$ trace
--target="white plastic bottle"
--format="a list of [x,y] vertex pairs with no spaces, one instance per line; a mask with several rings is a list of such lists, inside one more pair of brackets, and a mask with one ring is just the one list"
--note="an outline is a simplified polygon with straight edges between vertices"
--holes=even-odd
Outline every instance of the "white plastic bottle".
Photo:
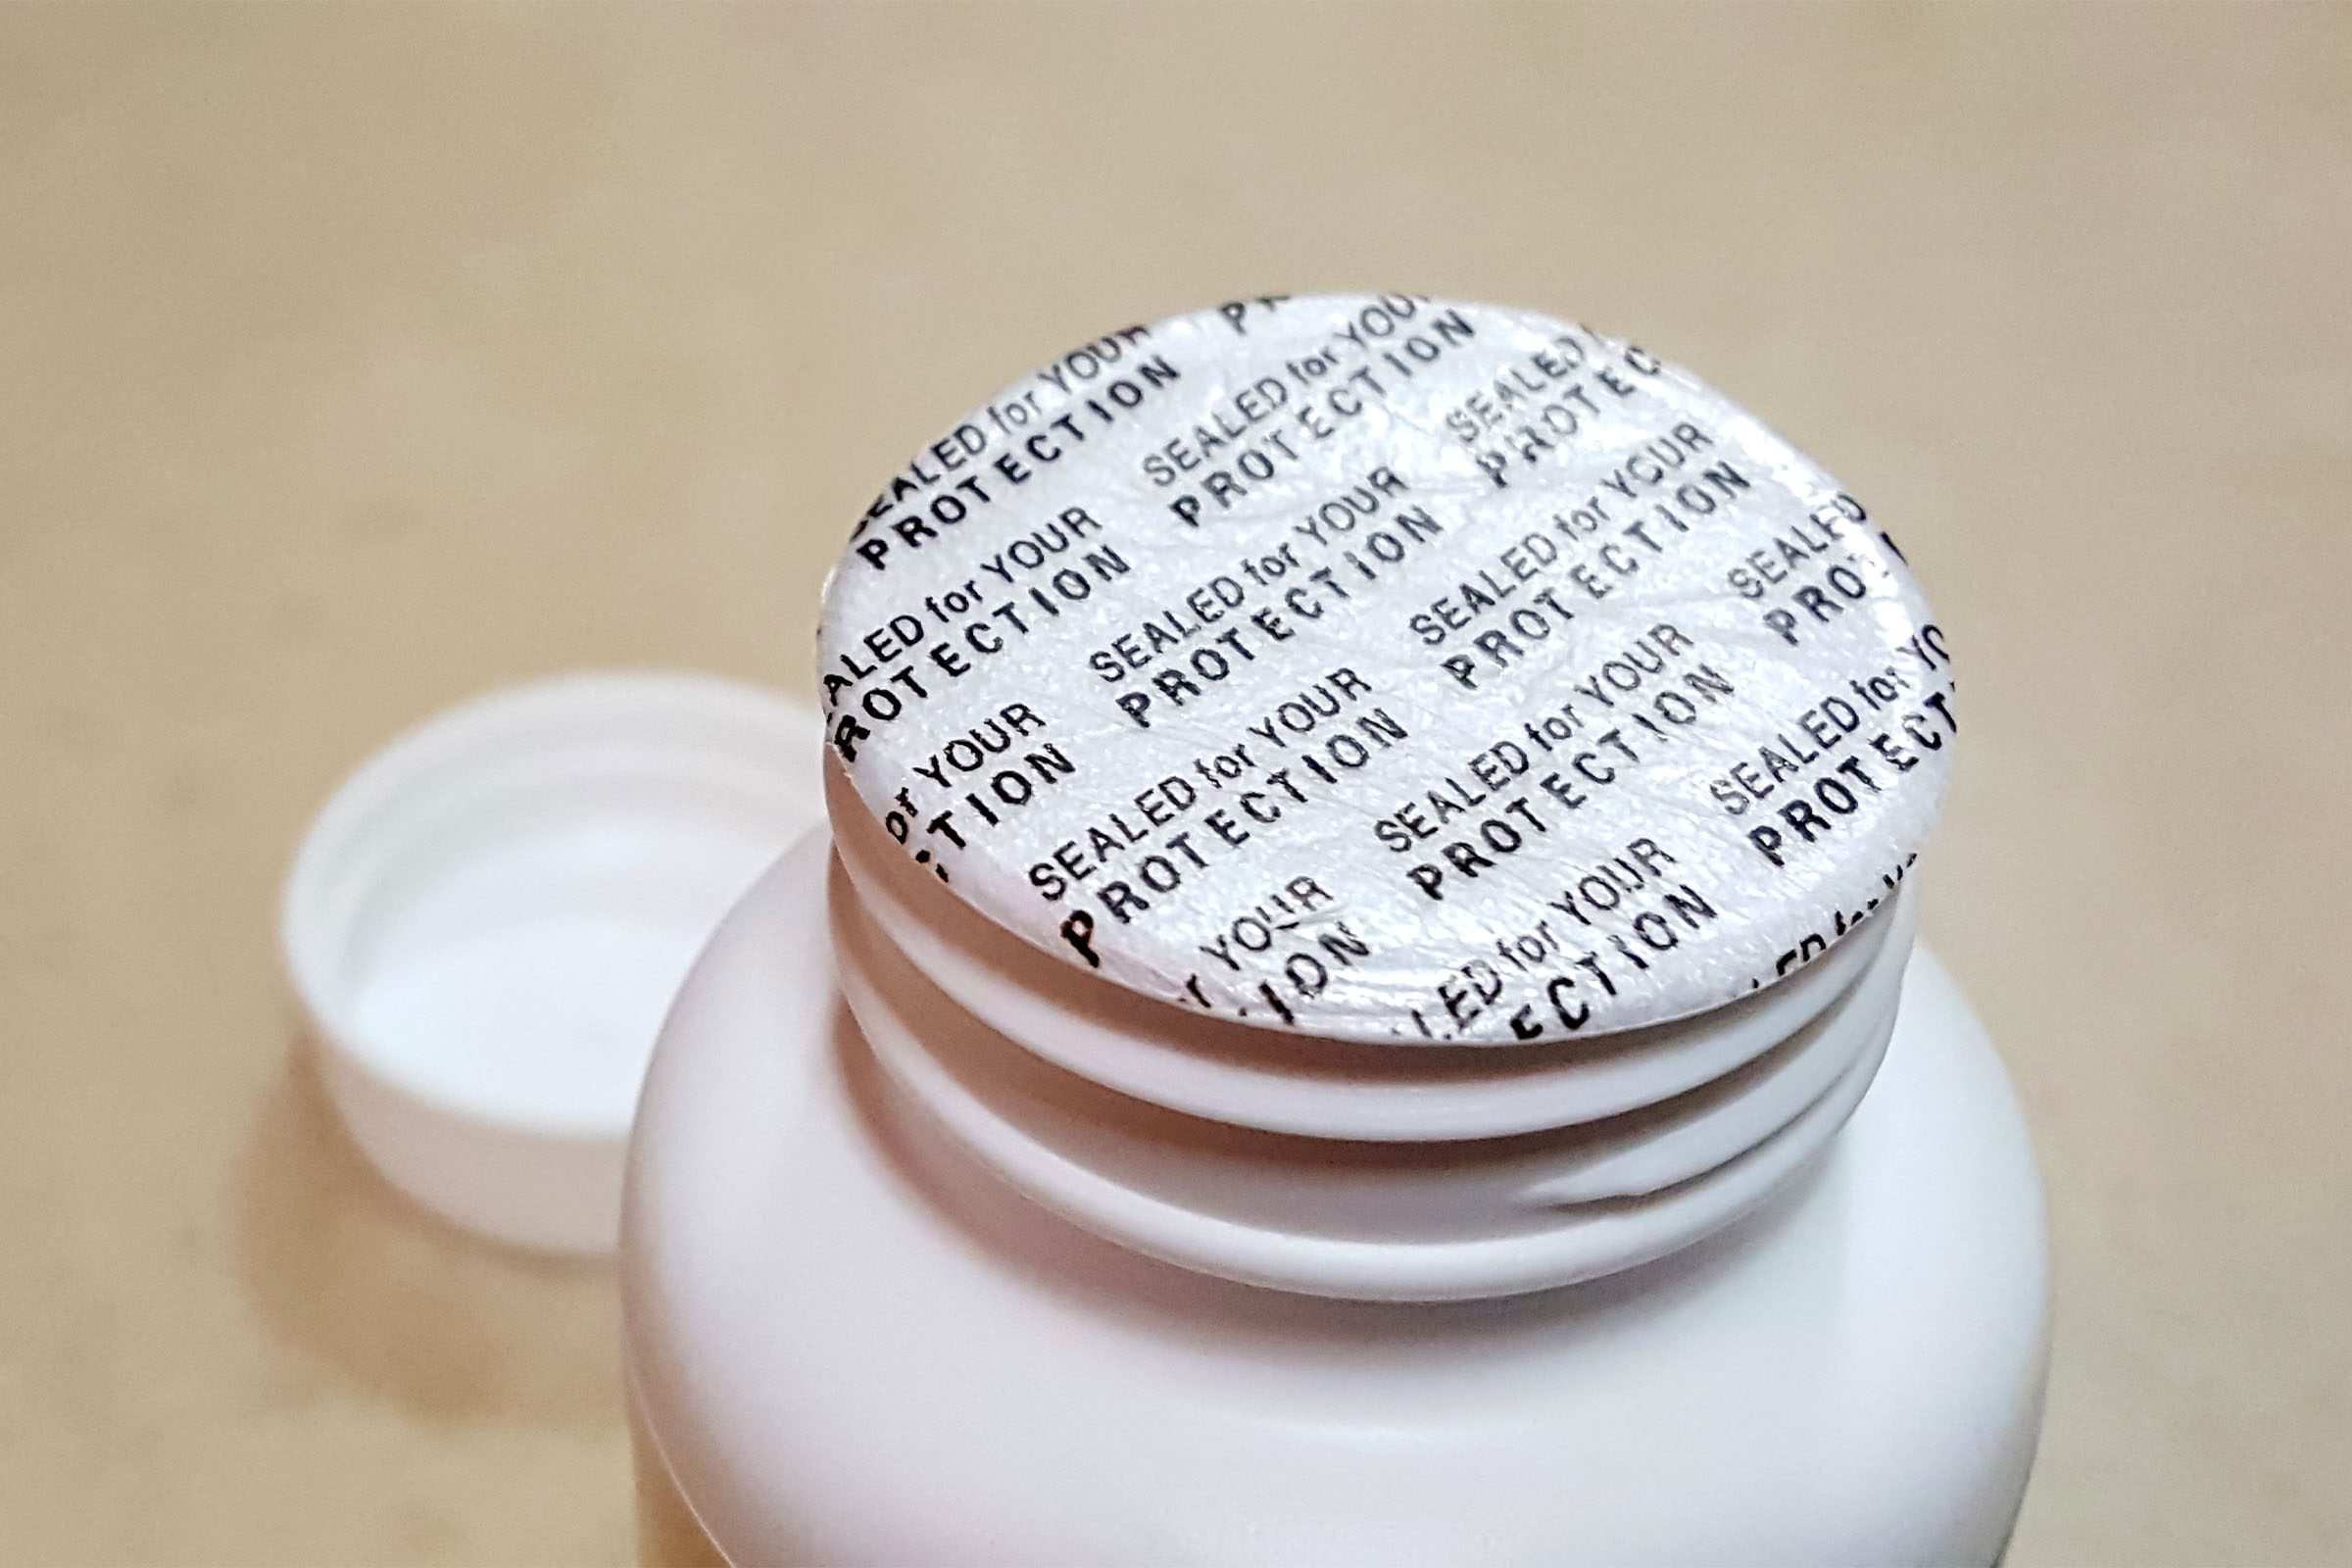
[[847,1563],[1989,1563],[2021,1500],[2039,1418],[2047,1274],[2038,1183],[2016,1104],[1989,1044],[1940,967],[1914,945],[1907,874],[1939,802],[1956,727],[1945,640],[1876,519],[1796,451],[1684,373],[1588,329],[1515,312],[1392,296],[1255,301],[1103,337],[1008,389],[932,445],[882,494],[829,584],[821,655],[831,829],[780,861],[718,931],[673,1010],[637,1116],[622,1275],[649,1559]]

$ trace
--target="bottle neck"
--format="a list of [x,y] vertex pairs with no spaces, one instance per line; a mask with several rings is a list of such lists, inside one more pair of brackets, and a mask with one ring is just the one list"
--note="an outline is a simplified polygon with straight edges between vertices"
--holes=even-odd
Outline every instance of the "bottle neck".
[[1861,1101],[1888,1043],[1914,924],[1908,896],[1862,923],[1808,966],[1738,1002],[1687,1019],[1621,1034],[1512,1046],[1373,1045],[1257,1028],[1151,1000],[1083,972],[987,921],[911,862],[828,766],[836,853],[829,898],[842,993],[893,1085],[954,1141],[1027,1197],[1091,1231],[1145,1253],[1212,1275],[1308,1295],[1382,1300],[1469,1299],[1522,1294],[1607,1275],[1684,1249],[1755,1207],[1807,1167]]

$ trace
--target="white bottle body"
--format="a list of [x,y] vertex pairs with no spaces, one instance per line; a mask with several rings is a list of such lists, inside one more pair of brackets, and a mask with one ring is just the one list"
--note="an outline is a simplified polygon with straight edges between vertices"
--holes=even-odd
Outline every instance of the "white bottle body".
[[1439,1305],[1335,1301],[1234,1285],[1141,1256],[1079,1230],[1004,1186],[891,1089],[835,992],[821,836],[781,860],[722,926],[673,1010],[638,1115],[623,1254],[631,1396],[648,1479],[733,1562],[1047,1564],[1992,1562],[2015,1519],[2038,1428],[2046,1342],[2047,1267],[2039,1184],[2014,1097],[1983,1029],[1931,956],[1913,957],[1892,1047],[1861,1106],[1816,1167],[1749,1218],[1671,1257],[1609,1279],[1519,1298]]

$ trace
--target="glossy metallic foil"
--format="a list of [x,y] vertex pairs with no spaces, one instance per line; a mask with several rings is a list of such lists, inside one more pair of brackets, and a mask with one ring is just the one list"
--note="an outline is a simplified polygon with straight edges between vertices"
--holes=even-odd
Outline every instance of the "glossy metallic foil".
[[1889,896],[1929,830],[1945,785],[1955,722],[1944,638],[1877,517],[1799,452],[1698,381],[1631,345],[1539,315],[1398,295],[1252,300],[1104,336],[1004,390],[929,446],[876,500],[828,583],[819,664],[833,746],[859,795],[911,857],[986,916],[1054,954],[1150,996],[1273,1028],[1403,1043],[1513,1043],[1636,1028],[1724,1004],[1808,961]]

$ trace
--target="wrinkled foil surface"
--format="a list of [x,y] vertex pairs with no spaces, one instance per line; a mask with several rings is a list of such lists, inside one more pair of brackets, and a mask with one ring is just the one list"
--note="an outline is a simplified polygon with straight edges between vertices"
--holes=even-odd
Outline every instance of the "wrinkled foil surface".
[[1105,335],[1007,388],[929,445],[878,497],[828,581],[818,659],[831,746],[858,795],[916,863],[987,917],[1049,953],[1148,996],[1255,1025],[1363,1041],[1503,1044],[1610,1033],[1721,1006],[1813,959],[1892,893],[1929,830],[1945,786],[1955,724],[1944,637],[1879,519],[1810,460],[1700,382],[1628,343],[1528,312],[1391,295],[1257,299]]

